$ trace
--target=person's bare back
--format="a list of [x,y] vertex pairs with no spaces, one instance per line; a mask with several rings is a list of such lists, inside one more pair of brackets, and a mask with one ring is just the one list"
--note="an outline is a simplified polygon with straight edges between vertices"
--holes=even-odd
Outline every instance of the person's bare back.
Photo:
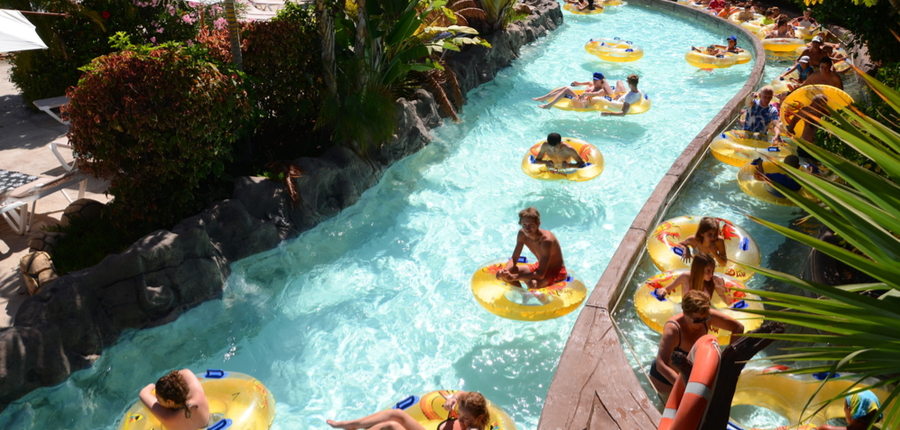
[[[559,168],[584,167],[585,161],[572,146],[562,141],[561,136],[557,133],[550,133],[547,139],[541,147],[539,153],[535,158],[535,163],[545,164],[550,168]],[[575,163],[570,163],[571,159]]]
[[150,384],[144,387],[139,394],[141,400],[147,408],[163,425],[167,430],[197,430],[209,426],[210,414],[209,405],[202,387],[197,377],[187,368],[180,371],[173,371],[159,379],[156,384]]

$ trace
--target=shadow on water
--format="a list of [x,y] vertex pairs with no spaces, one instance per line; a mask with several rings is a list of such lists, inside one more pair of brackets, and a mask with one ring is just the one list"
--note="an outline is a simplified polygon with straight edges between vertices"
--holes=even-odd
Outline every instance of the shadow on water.
[[[728,85],[733,85],[745,82],[747,78],[744,71],[732,71],[730,67],[729,69],[714,69],[710,71],[702,69],[698,69],[693,73],[686,76],[684,81],[686,86],[701,87]],[[746,65],[737,65],[732,68],[741,68],[746,67]]]
[[642,76],[643,70],[632,63],[614,63],[602,61],[598,58],[594,58],[595,61],[584,61],[580,66],[586,73],[586,79],[591,77],[592,73],[599,71],[603,73],[609,81],[611,85],[615,84],[616,80],[621,80],[624,82],[629,74],[636,74]]

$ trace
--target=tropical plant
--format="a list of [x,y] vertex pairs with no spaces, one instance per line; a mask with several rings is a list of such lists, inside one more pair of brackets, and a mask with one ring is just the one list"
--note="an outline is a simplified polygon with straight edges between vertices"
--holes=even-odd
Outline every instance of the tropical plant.
[[[810,246],[876,279],[876,283],[836,286],[822,285],[764,268],[752,267],[755,271],[820,296],[813,298],[769,291],[757,291],[770,310],[752,311],[768,319],[818,330],[821,334],[786,334],[757,336],[792,342],[813,343],[813,346],[790,346],[787,353],[769,359],[807,362],[811,366],[793,370],[798,373],[835,372],[853,374],[852,378],[881,377],[877,387],[900,383],[900,237],[900,188],[895,181],[900,177],[900,134],[866,115],[854,106],[837,111],[830,110],[830,115],[819,120],[821,127],[882,168],[886,176],[880,176],[856,164],[801,139],[797,143],[844,180],[846,184],[837,183],[796,169],[784,168],[785,172],[799,182],[818,202],[810,200],[777,184],[778,190],[815,217],[855,248],[855,252],[756,217],[750,218],[792,239]],[[858,73],[896,114],[900,114],[900,93],[856,69]],[[888,428],[895,428],[900,419],[900,388],[894,387],[883,405]],[[863,389],[855,385],[837,397]],[[878,291],[873,295],[858,294],[870,290]]]
[[384,142],[393,134],[396,111],[397,88],[403,85],[412,72],[424,72],[445,69],[440,63],[440,57],[446,50],[459,51],[461,46],[474,44],[489,47],[487,42],[476,36],[477,31],[469,27],[458,25],[440,26],[440,22],[457,22],[457,12],[446,7],[447,0],[360,0],[356,2],[355,17],[323,0],[317,1],[317,15],[321,39],[325,82],[327,90],[323,101],[319,126],[330,129],[336,143],[345,145],[362,155],[367,154],[369,148]]
[[511,11],[517,0],[478,0],[482,8],[486,13],[486,19],[488,26],[488,31],[491,32],[499,30],[503,28],[508,23],[507,16]]
[[[869,57],[875,62],[883,63],[900,61],[900,52],[897,48],[897,41],[887,29],[900,33],[900,20],[898,16],[900,0],[865,1],[863,5],[861,0],[826,0],[820,4],[812,7],[814,17],[820,22],[825,22],[843,27],[853,35],[843,41],[852,47],[859,46],[864,46]],[[793,0],[793,3],[801,7],[806,7],[803,0]]]

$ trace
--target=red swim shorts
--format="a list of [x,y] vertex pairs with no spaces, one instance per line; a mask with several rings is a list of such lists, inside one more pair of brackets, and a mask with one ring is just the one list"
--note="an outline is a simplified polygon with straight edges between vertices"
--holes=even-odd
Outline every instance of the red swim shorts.
[[[546,285],[552,285],[559,282],[566,280],[568,276],[565,266],[560,266],[556,271],[548,270],[545,274],[545,278],[549,284]],[[539,261],[531,264],[527,265],[532,272],[537,272],[539,265]]]

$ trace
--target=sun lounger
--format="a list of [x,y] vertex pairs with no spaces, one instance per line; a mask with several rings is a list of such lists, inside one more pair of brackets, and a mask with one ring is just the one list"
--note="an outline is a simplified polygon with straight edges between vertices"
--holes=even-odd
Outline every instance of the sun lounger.
[[64,125],[69,125],[69,121],[63,119],[52,110],[54,109],[61,108],[69,103],[69,98],[65,96],[51,98],[38,100],[33,101],[34,105]]
[[[77,170],[74,170],[55,177],[40,177],[36,180],[12,190],[8,190],[0,193],[0,214],[13,229],[17,233],[22,235],[29,231],[32,224],[37,201],[46,196],[63,189],[77,182],[81,182],[78,198],[84,198],[87,177]],[[67,199],[72,200],[64,193]]]

